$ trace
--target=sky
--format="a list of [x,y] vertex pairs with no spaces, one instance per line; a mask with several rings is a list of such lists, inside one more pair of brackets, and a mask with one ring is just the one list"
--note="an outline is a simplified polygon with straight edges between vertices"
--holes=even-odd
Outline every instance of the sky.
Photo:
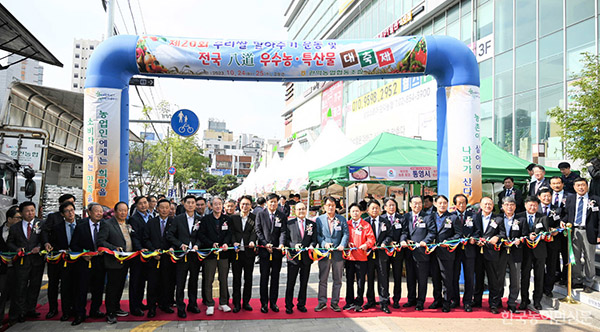
[[[166,36],[271,40],[287,40],[287,30],[283,27],[285,10],[288,0],[255,0],[251,1],[229,0],[178,0],[174,1],[154,0],[115,0],[118,5],[115,11],[114,21],[119,34],[153,34]],[[240,82],[161,78],[155,78],[155,88],[141,88],[141,95],[146,104],[152,105],[166,99],[174,109],[186,108],[194,111],[200,119],[200,130],[206,129],[209,117],[226,121],[228,129],[236,133],[251,133],[266,138],[283,138],[284,123],[281,114],[285,104],[283,83],[269,82]],[[53,54],[64,64],[63,68],[44,64],[44,85],[70,91],[74,39],[90,39],[103,40],[107,30],[107,17],[100,0],[2,0],[2,4]],[[141,104],[132,86],[130,90],[130,119],[141,118]],[[144,129],[133,124],[131,129],[138,134]],[[136,23],[137,33],[134,28],[133,19]],[[166,126],[159,131],[166,132]]]

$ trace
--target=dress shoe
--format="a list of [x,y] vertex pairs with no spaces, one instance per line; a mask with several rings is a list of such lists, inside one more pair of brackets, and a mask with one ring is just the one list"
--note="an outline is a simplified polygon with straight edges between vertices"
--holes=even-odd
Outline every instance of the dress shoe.
[[416,306],[417,304],[416,302],[412,301],[408,301],[408,302],[402,305],[402,307],[406,307],[404,308],[409,307]]
[[386,305],[381,305],[381,309],[384,313],[389,314],[391,314],[391,312],[388,306]]
[[24,315],[19,315],[17,319],[18,322],[21,323],[25,322],[25,320],[26,320]]
[[68,314],[64,314],[60,317],[60,321],[64,321],[62,322],[69,320],[71,316]]
[[293,314],[293,309],[291,308],[286,308],[285,313],[288,314]]
[[363,310],[362,306],[357,305],[355,306],[354,307],[354,311],[357,312],[362,312]]
[[559,282],[559,286],[560,285],[564,286],[567,285],[567,280],[560,280]]
[[94,312],[90,312],[89,317],[92,318],[98,319],[99,318],[104,318],[105,316],[106,315],[102,312],[100,311],[96,311]]
[[108,324],[115,324],[117,323],[117,319],[115,315],[113,314],[109,314],[106,316],[106,320]]
[[443,304],[442,307],[442,312],[447,313],[449,313],[451,309],[451,306],[448,304]]
[[162,306],[158,308],[160,309],[160,310],[166,313],[170,314],[174,313],[174,310],[170,307],[166,306]]
[[553,298],[553,292],[551,291],[547,291],[543,293],[545,294],[544,295],[550,298]]
[[542,305],[539,303],[534,303],[534,308],[537,310],[542,310]]
[[472,305],[468,304],[465,304],[464,307],[464,311],[466,312],[470,312],[474,311],[472,309]]
[[149,306],[147,305],[141,304],[140,309],[144,311],[149,310]]
[[395,309],[400,309],[400,305],[399,302],[396,302],[392,304],[392,307]]
[[214,306],[208,306],[206,310],[206,315],[208,316],[212,316],[214,313]]
[[[187,311],[192,313],[197,314],[201,312],[200,309],[196,306],[188,306],[187,309]],[[214,310],[214,307],[213,308]]]
[[242,308],[246,311],[251,311],[254,309],[247,303],[245,304],[243,304]]
[[71,324],[72,326],[76,326],[81,324],[81,323],[85,321],[85,317],[81,316],[77,316]]
[[430,309],[437,309],[441,307],[441,304],[439,302],[435,301],[427,308]]
[[512,313],[515,314],[520,313],[517,310],[516,306],[508,306],[508,310]]
[[523,303],[522,301],[518,307],[519,310],[527,310],[528,306],[528,304],[525,300]]
[[40,313],[35,311],[30,311],[25,314],[25,317],[30,318],[38,318],[40,315]]
[[129,315],[129,313],[120,309],[116,311],[115,314],[118,317],[125,317]]
[[490,310],[492,314],[499,314],[499,312],[498,308],[494,307],[493,306]]
[[455,309],[453,308],[458,308],[460,306],[459,302],[452,301],[450,305],[450,308]]
[[587,294],[594,292],[593,288],[586,286],[583,290],[584,293],[589,293]]
[[573,289],[580,288],[584,288],[584,285],[581,283],[573,283],[572,286]]
[[144,312],[140,309],[134,309],[130,311],[131,315],[135,316],[140,317],[144,316]]
[[280,311],[278,306],[275,304],[271,304],[270,307],[273,312],[278,313]]
[[371,309],[369,308],[374,308],[376,304],[373,302],[368,302],[367,304],[363,305],[363,309],[366,310]]
[[234,313],[239,313],[237,312],[241,311],[241,306],[237,305],[234,305],[233,312]]
[[324,303],[320,303],[314,308],[315,312],[319,312],[325,309],[326,308],[326,304]]
[[154,308],[150,308],[149,310],[148,308],[147,318],[152,318],[156,317],[156,309]]
[[46,315],[46,319],[51,319],[57,315],[58,313],[58,311],[54,309],[51,309]]
[[341,312],[341,309],[337,303],[332,303],[331,302],[330,307],[334,312]]
[[231,308],[227,305],[220,305],[218,308],[219,310],[224,312],[225,313],[230,312],[231,310]]
[[415,309],[416,311],[420,311],[424,310],[424,308],[423,304],[416,304]]
[[178,317],[183,319],[187,318],[187,314],[186,314],[185,310],[178,310],[177,315]]
[[352,303],[347,303],[343,308],[343,310],[349,310],[354,309],[355,305]]
[[480,302],[473,302],[471,306],[473,308],[480,308],[482,307],[482,303]]
[[299,311],[303,313],[306,313],[307,312],[307,308],[304,306],[299,306],[297,307],[298,311]]
[[268,307],[267,305],[263,305],[262,307],[261,305],[261,312],[264,313],[268,313]]

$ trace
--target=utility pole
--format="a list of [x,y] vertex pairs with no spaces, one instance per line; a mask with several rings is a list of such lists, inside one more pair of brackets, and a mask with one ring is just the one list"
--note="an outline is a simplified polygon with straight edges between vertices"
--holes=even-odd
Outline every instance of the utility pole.
[[114,16],[114,1],[116,0],[106,0],[107,4],[108,19],[107,22],[107,30],[106,39],[107,39],[113,36]]

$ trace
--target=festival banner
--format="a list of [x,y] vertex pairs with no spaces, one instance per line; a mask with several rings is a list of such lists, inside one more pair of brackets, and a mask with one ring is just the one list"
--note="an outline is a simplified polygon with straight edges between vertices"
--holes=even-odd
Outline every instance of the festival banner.
[[139,72],[159,75],[185,77],[191,76],[212,78],[278,80],[305,79],[317,80],[378,77],[389,75],[408,74],[422,75],[425,70],[427,59],[427,49],[424,37],[397,37],[378,40],[327,40],[305,41],[257,41],[233,39],[217,39],[152,36],[139,37],[135,54]]
[[479,202],[482,195],[482,172],[480,126],[479,86],[460,86],[446,87],[447,109],[446,121],[448,157],[449,171],[448,177],[449,181],[449,198],[460,193],[468,196],[470,205]]
[[340,129],[343,124],[342,120],[343,92],[343,81],[339,81],[334,84],[322,92],[321,105],[321,128],[323,128],[327,122],[331,120],[335,122]]
[[353,181],[414,181],[437,180],[437,167],[433,166],[411,166],[405,167],[401,166],[395,167],[366,167],[348,166],[349,174],[349,179]]
[[120,142],[118,135],[121,127],[120,118],[121,90],[110,88],[86,88],[84,94],[84,127],[85,135],[83,155],[83,188],[84,206],[92,202],[111,207],[119,200],[120,156]]

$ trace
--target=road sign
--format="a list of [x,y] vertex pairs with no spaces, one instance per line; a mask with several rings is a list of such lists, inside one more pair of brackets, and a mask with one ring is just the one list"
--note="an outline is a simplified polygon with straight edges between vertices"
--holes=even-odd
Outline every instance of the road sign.
[[173,166],[172,166],[168,169],[168,173],[171,175],[175,175],[176,171],[176,168]]
[[186,137],[190,136],[194,134],[198,131],[199,127],[199,120],[197,116],[193,111],[186,109],[180,109],[174,113],[171,119],[171,126],[174,132],[179,135]]
[[169,188],[168,190],[168,194],[167,196],[171,198],[172,198],[176,196],[176,189],[174,188]]
[[146,86],[150,86],[150,87],[154,86],[154,79],[142,78],[132,77],[129,82],[129,85]]

